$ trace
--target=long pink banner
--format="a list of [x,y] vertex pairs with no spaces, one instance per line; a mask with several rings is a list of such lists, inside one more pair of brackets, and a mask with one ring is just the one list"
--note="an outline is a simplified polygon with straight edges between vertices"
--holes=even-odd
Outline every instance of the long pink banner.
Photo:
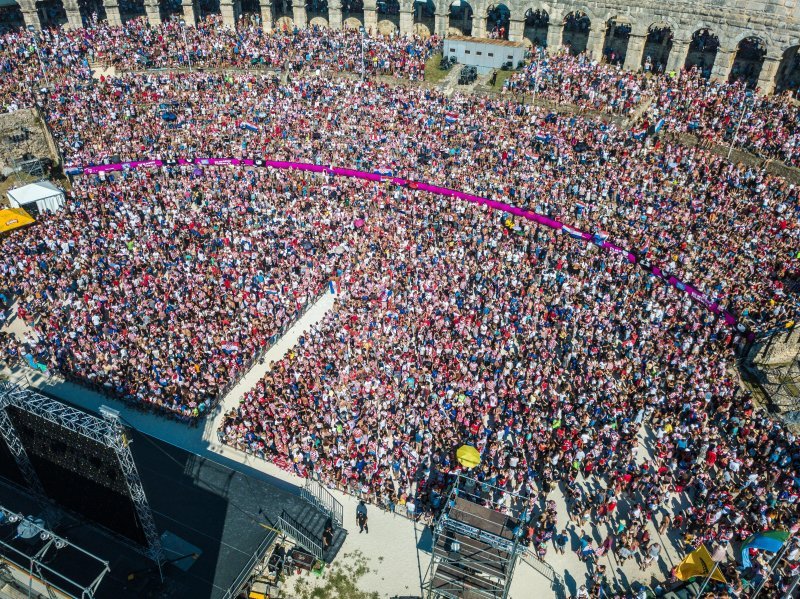
[[530,220],[539,224],[568,234],[576,238],[585,240],[611,252],[623,255],[631,264],[636,264],[673,287],[687,294],[714,314],[722,317],[728,325],[734,327],[742,333],[747,329],[729,312],[720,308],[717,302],[695,287],[678,279],[659,267],[650,265],[647,261],[634,253],[604,239],[590,233],[578,230],[565,224],[534,212],[528,211],[505,203],[447,188],[385,175],[380,173],[305,163],[259,159],[213,158],[194,158],[196,159],[156,160],[139,161],[84,167],[74,167],[65,169],[68,174],[95,174],[133,169],[181,165],[212,166],[266,166],[281,169],[290,169],[314,172],[325,172],[340,176],[376,181],[389,181],[396,185],[414,188],[442,196],[451,197],[474,203],[486,205],[491,208]]

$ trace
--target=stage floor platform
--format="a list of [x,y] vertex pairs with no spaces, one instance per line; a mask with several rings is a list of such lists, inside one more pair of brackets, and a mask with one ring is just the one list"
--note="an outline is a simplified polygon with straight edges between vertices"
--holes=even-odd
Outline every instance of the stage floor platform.
[[[159,531],[167,533],[167,543],[181,553],[172,553],[170,557],[201,551],[197,560],[190,557],[164,567],[165,584],[160,586],[158,574],[151,563],[127,543],[88,522],[79,520],[70,513],[56,532],[72,542],[108,562],[111,570],[98,589],[97,599],[186,598],[221,599],[262,543],[275,534],[272,530],[283,509],[295,514],[302,503],[296,493],[272,485],[138,432],[131,431],[132,452]],[[0,502],[6,508],[28,515],[42,512],[20,486],[7,482],[20,479],[9,468],[6,452],[0,459]]]

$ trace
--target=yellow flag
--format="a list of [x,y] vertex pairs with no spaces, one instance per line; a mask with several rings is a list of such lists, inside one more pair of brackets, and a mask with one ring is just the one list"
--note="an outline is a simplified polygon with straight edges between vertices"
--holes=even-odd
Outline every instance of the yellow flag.
[[705,546],[701,545],[698,549],[687,555],[677,567],[675,571],[675,576],[680,580],[686,581],[694,577],[707,577],[713,571],[711,578],[726,584],[726,580],[719,569],[714,570],[715,564],[711,556]]

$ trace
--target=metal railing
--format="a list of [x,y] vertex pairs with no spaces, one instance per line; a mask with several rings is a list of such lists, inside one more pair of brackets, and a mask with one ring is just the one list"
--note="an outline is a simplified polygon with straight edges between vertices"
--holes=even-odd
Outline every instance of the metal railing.
[[521,557],[522,561],[526,563],[538,573],[543,576],[552,583],[555,583],[557,576],[553,567],[549,564],[541,559],[536,555],[529,551],[526,551]]
[[320,543],[312,539],[301,530],[301,525],[284,511],[278,520],[278,527],[287,535],[293,538],[295,541],[319,560],[323,561],[323,548]]
[[277,533],[271,532],[262,542],[256,551],[227,590],[222,599],[232,599],[238,596],[240,592],[244,587],[250,577],[256,569],[259,562],[263,560],[267,552],[277,536]]
[[307,478],[304,486],[301,490],[301,497],[328,515],[333,521],[336,527],[343,527],[343,507],[324,486],[322,483],[311,478]]

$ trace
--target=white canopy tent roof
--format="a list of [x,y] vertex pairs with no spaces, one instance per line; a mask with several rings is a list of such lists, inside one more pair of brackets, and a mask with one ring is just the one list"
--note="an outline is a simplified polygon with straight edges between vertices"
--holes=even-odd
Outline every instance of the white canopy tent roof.
[[20,207],[29,209],[35,204],[35,212],[56,212],[64,205],[65,199],[64,191],[48,181],[39,181],[41,182],[32,183],[19,188],[8,190],[6,193],[11,207]]

